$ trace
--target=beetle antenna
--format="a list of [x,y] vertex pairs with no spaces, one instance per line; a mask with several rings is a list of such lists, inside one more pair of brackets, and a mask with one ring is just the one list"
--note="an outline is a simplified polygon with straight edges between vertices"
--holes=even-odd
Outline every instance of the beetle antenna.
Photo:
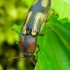
[[[30,58],[28,60],[30,60],[35,66],[37,66],[38,69],[40,70],[40,69],[38,65],[36,65],[36,63],[32,60],[32,58]],[[26,58],[27,59],[27,58]]]
[[15,59],[22,58],[26,58],[24,56],[21,56],[17,57],[12,57],[7,60]]
[[37,65],[36,64],[32,59],[33,58],[27,58],[23,56],[18,56],[20,57],[13,57],[8,59],[8,61],[12,59],[24,58],[30,61],[36,66],[38,66],[36,67],[40,70],[39,66]]

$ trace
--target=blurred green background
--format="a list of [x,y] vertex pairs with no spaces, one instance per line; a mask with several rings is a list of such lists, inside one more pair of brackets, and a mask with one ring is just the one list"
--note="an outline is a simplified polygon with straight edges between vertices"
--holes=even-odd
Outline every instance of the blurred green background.
[[[38,54],[38,59],[37,64],[39,66],[40,70],[70,70],[70,22],[67,17],[70,16],[66,14],[69,12],[67,7],[67,11],[66,8],[63,6],[65,5],[66,7],[66,2],[63,2],[58,3],[58,0],[51,0],[53,1],[52,3],[51,9],[54,9],[55,11],[55,15],[54,15],[49,19],[48,23],[46,23],[41,33],[45,33],[43,32],[47,31],[51,29],[55,29],[47,33],[46,34],[46,35],[42,37],[38,37],[37,43],[40,45],[40,50]],[[9,58],[12,57],[18,56],[22,56],[22,51],[21,53],[20,47],[18,43],[18,42],[20,39],[20,35],[13,30],[11,29],[13,28],[19,32],[21,31],[22,26],[24,23],[28,10],[32,4],[34,0],[0,0],[0,70],[34,70],[34,67],[35,69],[36,70],[38,70],[37,66],[35,67],[35,65],[31,62],[25,59],[20,59],[22,58],[17,59],[13,59],[8,61]],[[66,9],[63,11],[67,13],[62,13],[63,9]],[[57,19],[61,17],[63,19]],[[52,10],[50,13],[52,14]],[[56,4],[56,6],[54,5],[53,4]],[[59,3],[60,6],[58,6]],[[63,7],[65,8],[60,8]],[[49,17],[51,16],[50,14]],[[69,3],[67,4],[69,5]],[[67,6],[69,7],[70,7],[70,6]],[[61,3],[61,6],[60,4]]]

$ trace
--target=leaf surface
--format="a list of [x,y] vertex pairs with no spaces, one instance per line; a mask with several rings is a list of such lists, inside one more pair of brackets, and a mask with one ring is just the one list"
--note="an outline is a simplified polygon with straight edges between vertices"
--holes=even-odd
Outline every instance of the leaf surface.
[[[55,16],[51,18],[47,24],[45,24],[45,25],[42,32],[45,32],[47,30],[48,31],[50,29],[54,28],[54,30],[47,33],[46,34],[46,35],[42,37],[38,37],[38,43],[40,46],[40,51],[38,53],[38,60],[37,65],[39,66],[40,70],[70,70],[70,31],[69,27],[66,26],[64,26],[68,23],[68,26],[70,26],[70,23],[68,22],[64,23],[66,24],[62,24],[59,20],[56,19],[59,19]],[[35,69],[36,70],[38,70],[37,66]]]
[[59,19],[68,18],[70,21],[70,0],[52,0],[51,5],[52,3],[51,8],[53,8],[55,10],[55,14],[56,12],[59,16]]

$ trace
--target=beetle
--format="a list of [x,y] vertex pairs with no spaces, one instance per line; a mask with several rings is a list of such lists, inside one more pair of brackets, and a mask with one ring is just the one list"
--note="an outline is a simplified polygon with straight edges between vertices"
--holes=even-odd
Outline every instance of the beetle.
[[29,10],[24,24],[21,31],[21,39],[19,43],[21,48],[22,53],[23,51],[23,56],[27,58],[29,58],[34,54],[36,47],[37,46],[39,50],[37,52],[40,50],[39,45],[35,43],[37,43],[37,37],[42,35],[43,34],[39,34],[43,27],[46,20],[47,15],[48,17],[49,8],[50,10],[51,0],[35,0],[35,1]]
[[19,42],[20,48],[24,57],[28,59],[30,59],[34,53],[36,49],[37,46],[38,50],[36,53],[37,56],[37,54],[40,49],[39,45],[37,43],[37,37],[39,36],[43,36],[43,34],[39,34],[43,27],[46,20],[47,15],[48,17],[49,8],[50,10],[51,0],[35,0],[35,1],[32,5],[27,14],[27,16],[23,26],[21,30],[20,37],[21,35],[21,38]]

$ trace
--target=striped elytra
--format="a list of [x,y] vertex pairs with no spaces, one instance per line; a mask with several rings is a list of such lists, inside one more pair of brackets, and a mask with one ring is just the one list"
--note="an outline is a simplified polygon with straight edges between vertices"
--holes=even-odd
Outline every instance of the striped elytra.
[[35,0],[35,1],[29,10],[27,14],[27,16],[24,24],[22,28],[21,33],[20,45],[23,55],[23,56],[27,57],[31,57],[34,53],[36,48],[37,43],[37,39],[38,35],[42,29],[45,23],[46,19],[47,18],[51,3],[51,0]]

